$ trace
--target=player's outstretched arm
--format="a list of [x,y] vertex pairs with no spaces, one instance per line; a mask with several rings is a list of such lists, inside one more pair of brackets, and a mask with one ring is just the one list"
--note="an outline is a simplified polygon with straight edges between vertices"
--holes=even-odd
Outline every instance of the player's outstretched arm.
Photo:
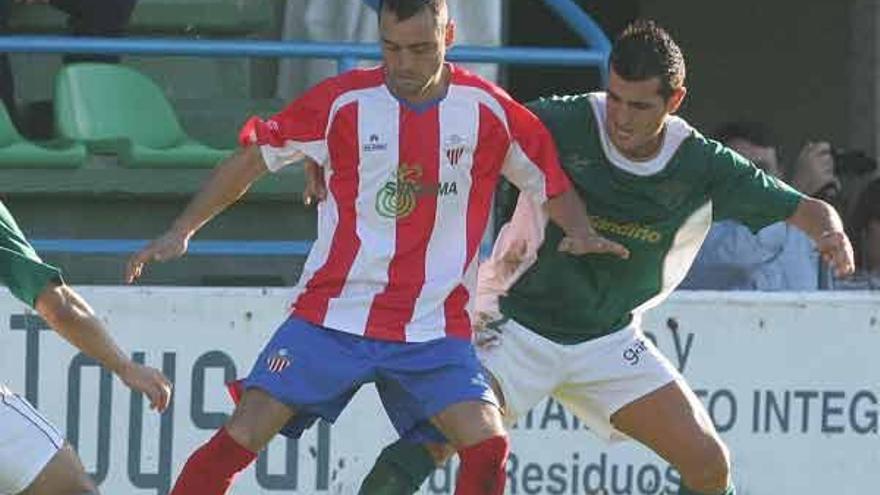
[[209,178],[183,211],[176,219],[169,230],[131,257],[126,266],[125,279],[126,283],[131,283],[140,276],[146,263],[154,261],[164,261],[182,256],[187,250],[189,239],[205,224],[239,198],[249,189],[250,185],[268,170],[257,146],[248,146],[235,152],[216,167]]
[[586,214],[586,207],[574,189],[569,190],[547,201],[546,206],[549,218],[563,229],[566,235],[558,246],[559,251],[566,252],[574,255],[593,254],[611,254],[625,259],[629,258],[629,251],[622,245],[601,236],[592,227]]
[[837,276],[842,277],[852,274],[854,270],[854,257],[852,245],[844,231],[842,221],[836,210],[825,201],[807,197],[801,200],[794,214],[787,219],[789,223],[803,230],[815,243],[818,250],[826,263],[833,267]]
[[147,395],[152,409],[162,412],[167,408],[170,400],[172,386],[168,379],[158,370],[134,362],[120,349],[86,301],[67,285],[51,283],[36,298],[35,309],[52,328],[70,343],[114,373],[129,387]]

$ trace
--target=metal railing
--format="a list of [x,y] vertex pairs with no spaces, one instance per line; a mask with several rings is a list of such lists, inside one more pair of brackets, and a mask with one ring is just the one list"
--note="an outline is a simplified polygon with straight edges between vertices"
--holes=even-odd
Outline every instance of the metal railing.
[[[376,43],[328,43],[293,41],[177,39],[147,38],[113,38],[16,35],[12,36],[0,36],[0,52],[88,54],[97,53],[119,55],[221,57],[282,57],[336,59],[340,73],[355,67],[359,60],[380,60],[382,55]],[[455,62],[598,67],[603,81],[607,80],[607,59],[610,52],[610,42],[601,29],[573,0],[543,0],[544,4],[550,9],[584,41],[585,48],[573,48],[454,46],[448,54],[448,59]],[[311,243],[307,241],[271,241],[263,242],[241,241],[194,241],[189,250],[193,254],[272,255],[306,254]],[[134,252],[147,243],[143,240],[97,239],[34,239],[33,244],[38,251],[92,254],[120,254]]]

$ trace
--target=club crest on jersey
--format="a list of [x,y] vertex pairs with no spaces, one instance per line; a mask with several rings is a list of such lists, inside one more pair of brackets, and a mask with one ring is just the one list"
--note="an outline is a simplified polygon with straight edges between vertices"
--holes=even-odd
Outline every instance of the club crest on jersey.
[[288,350],[282,347],[267,358],[267,365],[270,372],[279,373],[285,370],[291,363]]
[[470,151],[470,147],[468,142],[464,137],[454,134],[447,137],[444,142],[445,155],[450,165],[454,167],[457,166],[460,160],[466,153]]
[[364,152],[370,152],[383,151],[387,149],[387,143],[383,143],[378,134],[370,134],[367,142],[363,144],[362,148]]

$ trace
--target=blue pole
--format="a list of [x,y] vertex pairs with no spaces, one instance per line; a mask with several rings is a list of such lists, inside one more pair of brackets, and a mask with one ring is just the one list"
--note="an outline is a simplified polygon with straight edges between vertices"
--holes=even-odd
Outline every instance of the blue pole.
[[[227,57],[231,56],[320,58],[352,61],[357,60],[381,60],[381,53],[378,46],[372,43],[332,43],[261,41],[197,40],[126,38],[67,37],[59,36],[0,36],[0,52],[52,53],[78,53],[133,54],[149,56],[170,56]],[[605,60],[605,54],[595,49],[574,48],[491,47],[469,46],[456,46],[449,52],[448,58],[453,61],[493,63],[507,63],[531,65],[552,65],[575,66],[595,65]]]
[[596,66],[599,68],[603,84],[607,83],[608,75],[608,56],[611,50],[611,43],[599,25],[576,4],[571,0],[544,0],[545,5],[552,9],[560,19],[564,22],[590,46],[604,54],[604,60]]

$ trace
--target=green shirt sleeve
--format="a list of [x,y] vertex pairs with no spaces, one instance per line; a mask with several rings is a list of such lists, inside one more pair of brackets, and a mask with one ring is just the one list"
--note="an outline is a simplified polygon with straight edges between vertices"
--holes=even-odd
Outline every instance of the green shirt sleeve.
[[37,297],[50,282],[63,283],[61,272],[55,267],[44,263],[26,239],[6,207],[0,201],[0,283],[6,286],[15,297],[31,307],[35,306]]
[[771,224],[785,220],[793,214],[804,195],[782,181],[757,168],[753,163],[734,151],[714,141],[706,140],[706,148],[709,155],[707,161],[710,165],[710,185],[709,195],[713,202],[714,220],[735,220],[745,225],[755,232]]

